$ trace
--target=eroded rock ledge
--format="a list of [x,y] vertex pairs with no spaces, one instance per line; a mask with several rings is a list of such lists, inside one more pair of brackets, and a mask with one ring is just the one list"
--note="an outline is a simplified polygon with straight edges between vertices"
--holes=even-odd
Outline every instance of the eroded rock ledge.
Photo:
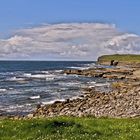
[[72,69],[64,70],[64,72],[62,73],[68,74],[72,74],[81,75],[95,77],[105,78],[114,79],[122,79],[135,80],[139,80],[140,78],[140,69],[138,68],[122,67],[114,67],[110,68],[93,68],[82,70]]

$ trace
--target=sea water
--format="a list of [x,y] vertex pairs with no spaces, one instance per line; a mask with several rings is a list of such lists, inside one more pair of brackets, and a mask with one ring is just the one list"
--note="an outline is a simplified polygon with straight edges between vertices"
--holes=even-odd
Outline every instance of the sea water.
[[67,75],[62,73],[63,70],[68,69],[86,69],[92,67],[96,67],[98,66],[94,63],[96,62],[91,62],[83,61],[85,62],[77,61],[72,62],[70,61],[0,61],[0,115],[7,114],[23,114],[23,115],[28,113],[34,110],[35,109],[37,104],[41,104],[43,105],[47,104],[52,103],[57,100],[62,100],[62,101],[69,98],[75,98],[82,94],[82,88],[90,86],[91,87],[97,86],[108,85],[108,82],[102,79],[92,77],[88,77],[75,75]]

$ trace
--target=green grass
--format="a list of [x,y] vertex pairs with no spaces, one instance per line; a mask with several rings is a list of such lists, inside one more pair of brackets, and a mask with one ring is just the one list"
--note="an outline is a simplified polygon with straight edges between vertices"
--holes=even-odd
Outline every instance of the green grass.
[[125,62],[133,62],[140,63],[140,55],[125,54],[120,55],[122,54],[115,54],[113,55],[104,55],[98,58],[98,61],[101,62],[109,62],[107,61],[111,62],[109,61],[114,60]]
[[98,119],[94,118],[83,118],[63,117],[57,117],[59,118],[41,119],[21,120],[17,120],[1,119],[0,122],[0,140],[139,140],[140,138],[140,119],[112,119],[102,118]]

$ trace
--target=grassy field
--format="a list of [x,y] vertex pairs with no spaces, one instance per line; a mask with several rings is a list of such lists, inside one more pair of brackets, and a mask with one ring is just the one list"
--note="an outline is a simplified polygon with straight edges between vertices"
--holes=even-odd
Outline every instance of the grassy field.
[[0,140],[139,140],[140,138],[140,119],[112,119],[102,118],[98,119],[94,118],[88,118],[58,117],[60,118],[41,119],[21,120],[17,120],[1,119],[0,122]]
[[126,54],[119,55],[121,54],[116,54],[112,55],[104,55],[98,58],[98,61],[101,62],[110,62],[111,60],[115,60],[123,62],[133,62],[140,63],[140,55],[136,55]]

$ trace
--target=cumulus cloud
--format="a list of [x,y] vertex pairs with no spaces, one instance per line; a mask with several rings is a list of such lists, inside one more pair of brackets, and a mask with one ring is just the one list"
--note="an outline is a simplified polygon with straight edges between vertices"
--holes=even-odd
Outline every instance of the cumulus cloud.
[[53,24],[51,25],[47,24],[43,26],[25,29],[20,30],[16,31],[15,35],[14,35],[7,39],[0,39],[0,59],[41,59],[48,60],[52,59],[63,60],[96,60],[99,55],[107,54],[122,53],[140,53],[140,37],[134,34],[120,32],[114,25],[97,23],[66,23],[64,24]]

